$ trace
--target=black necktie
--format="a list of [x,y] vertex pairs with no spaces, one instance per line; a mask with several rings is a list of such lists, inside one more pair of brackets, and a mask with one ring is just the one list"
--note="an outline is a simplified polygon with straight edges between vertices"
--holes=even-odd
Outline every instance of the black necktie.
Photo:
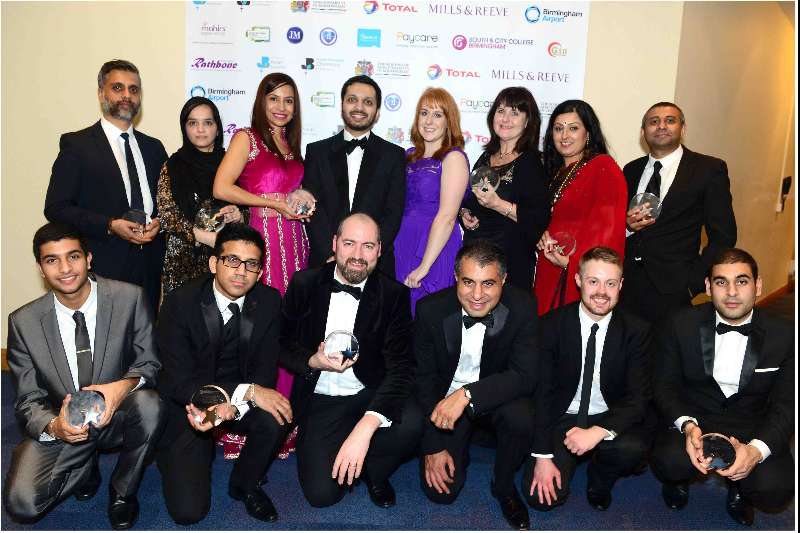
[[368,139],[366,136],[359,139],[352,139],[346,142],[346,153],[349,155],[358,147],[365,149]]
[[232,316],[224,326],[224,338],[227,343],[238,337],[239,333],[240,311],[239,307],[234,301],[228,305],[228,307],[232,313]]
[[661,181],[660,170],[663,166],[661,162],[656,161],[653,166],[653,173],[651,177],[645,190],[646,193],[650,193],[656,196],[656,197],[660,197],[660,191]]
[[349,294],[357,300],[360,300],[362,293],[362,288],[354,286],[340,283],[337,279],[332,279],[331,293],[345,292]]
[[125,154],[131,190],[131,198],[130,205],[131,209],[144,210],[142,193],[138,174],[130,145],[129,135],[126,131],[120,135],[124,139],[125,149]]
[[577,426],[583,428],[588,428],[588,414],[593,378],[595,364],[596,340],[596,333],[599,328],[598,324],[592,324],[590,336],[587,342],[580,401],[577,418]]
[[483,317],[474,317],[467,315],[462,315],[463,323],[466,329],[470,329],[474,325],[477,323],[482,323],[486,328],[490,328],[494,326],[494,321],[493,314],[489,313]]
[[742,334],[740,335],[749,336],[752,330],[752,323],[743,324],[738,326],[730,325],[723,322],[716,323],[716,333],[722,335],[729,332],[736,332]]
[[75,337],[76,354],[78,370],[78,379],[79,389],[92,384],[92,356],[90,340],[83,312],[77,311],[73,314],[73,318],[76,324]]

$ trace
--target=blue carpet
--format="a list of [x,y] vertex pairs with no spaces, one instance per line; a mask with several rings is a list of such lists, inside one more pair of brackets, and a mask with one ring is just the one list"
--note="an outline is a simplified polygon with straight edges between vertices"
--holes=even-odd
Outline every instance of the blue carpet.
[[[139,493],[141,512],[136,528],[144,530],[457,530],[501,530],[508,528],[489,490],[494,450],[473,446],[466,486],[454,505],[442,506],[429,503],[419,488],[417,461],[404,464],[391,479],[397,493],[398,506],[388,510],[377,509],[371,502],[364,486],[360,485],[339,504],[331,508],[315,509],[306,503],[300,491],[294,455],[285,461],[277,460],[270,470],[265,488],[277,507],[280,517],[275,524],[265,524],[248,517],[241,503],[230,500],[225,491],[233,463],[223,460],[220,448],[213,466],[212,506],[208,517],[196,525],[188,527],[178,526],[171,521],[163,502],[159,472],[153,464],[147,469]],[[704,482],[692,484],[690,502],[683,511],[675,512],[665,507],[660,497],[660,485],[649,471],[642,475],[623,479],[615,486],[612,507],[604,513],[591,509],[585,499],[586,464],[578,468],[572,484],[572,497],[565,505],[547,514],[530,510],[532,529],[567,530],[795,530],[795,502],[780,514],[767,514],[757,511],[753,528],[745,528],[732,521],[724,509],[726,487],[718,477],[712,476]],[[116,461],[115,454],[103,454],[99,460],[104,482],[101,489],[92,500],[83,503],[69,497],[36,524],[19,524],[11,520],[3,508],[1,517],[3,530],[110,530],[106,516],[107,482]],[[21,437],[13,415],[13,390],[8,372],[2,372],[2,473],[5,478],[12,450]]]

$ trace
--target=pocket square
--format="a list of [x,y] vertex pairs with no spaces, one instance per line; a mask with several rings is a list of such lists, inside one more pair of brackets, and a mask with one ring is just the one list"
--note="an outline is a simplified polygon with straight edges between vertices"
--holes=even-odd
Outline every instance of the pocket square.
[[773,372],[779,370],[779,367],[772,367],[770,368],[758,368],[754,369],[754,372],[759,373],[769,372]]

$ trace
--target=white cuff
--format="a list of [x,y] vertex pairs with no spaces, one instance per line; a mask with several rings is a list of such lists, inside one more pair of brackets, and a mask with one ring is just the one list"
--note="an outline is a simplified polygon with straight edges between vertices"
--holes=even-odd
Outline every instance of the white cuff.
[[689,416],[682,416],[678,418],[677,418],[674,423],[675,427],[680,431],[683,424],[688,420],[690,420],[695,423],[699,428],[699,424],[696,418]]
[[38,438],[39,442],[51,442],[56,440],[56,438],[45,432],[42,432]]
[[392,425],[392,421],[391,421],[381,414],[377,412],[373,411],[366,411],[364,415],[369,414],[373,415],[379,419],[381,423],[379,427],[380,428],[388,427]]
[[543,454],[531,453],[530,455],[535,458],[551,459],[555,458],[553,454]]
[[771,455],[771,451],[769,447],[762,441],[758,439],[753,439],[747,444],[754,446],[759,450],[762,455],[762,459],[759,464],[765,460]]
[[131,393],[137,390],[143,386],[145,385],[146,381],[143,377],[140,377],[140,379],[136,386],[130,391]]
[[243,399],[250,387],[250,383],[244,383],[237,386],[231,398],[231,404],[237,408],[238,414],[235,418],[235,420],[239,420],[249,411],[250,407],[249,403]]

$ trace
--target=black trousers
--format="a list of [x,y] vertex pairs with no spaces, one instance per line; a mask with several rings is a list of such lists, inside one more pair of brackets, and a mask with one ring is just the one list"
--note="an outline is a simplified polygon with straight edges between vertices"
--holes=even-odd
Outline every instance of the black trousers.
[[[331,475],[335,459],[342,445],[358,421],[362,418],[374,394],[373,389],[363,389],[353,396],[332,396],[313,394],[298,425],[297,456],[299,482],[307,500],[313,507],[325,507],[335,504],[343,498],[347,485],[340,485]],[[415,454],[422,434],[422,415],[414,400],[408,400],[404,405],[400,421],[392,421],[391,426],[378,429],[373,436],[362,469],[362,478],[365,474],[372,483],[381,483],[388,479],[400,464]]]
[[[162,484],[167,510],[176,523],[185,525],[201,521],[209,512],[211,491],[211,467],[215,453],[212,431],[198,432],[191,427],[185,417],[181,418],[173,414],[167,424],[181,424],[185,426],[170,443],[162,443],[157,455],[157,462],[162,478]],[[230,422],[225,426],[231,431],[248,435],[246,442],[233,468],[229,482],[229,487],[245,490],[251,490],[259,486],[286,434],[286,427],[279,424],[271,414],[258,408],[253,408],[248,411],[240,421]]]
[[[649,440],[646,430],[641,426],[632,427],[612,440],[603,440],[592,450],[580,456],[574,454],[567,449],[564,442],[566,432],[576,426],[577,415],[564,414],[558,422],[553,433],[553,460],[561,475],[561,490],[556,486],[557,499],[550,504],[539,502],[538,490],[531,497],[530,492],[536,458],[529,456],[526,461],[522,485],[522,491],[530,506],[540,511],[546,511],[563,504],[570,494],[570,484],[577,466],[582,461],[590,460],[587,470],[588,486],[600,491],[611,491],[617,479],[632,472],[642,461],[647,451]],[[603,413],[588,417],[588,426],[598,425],[602,427]]]
[[469,462],[469,447],[472,434],[479,427],[489,430],[496,435],[497,446],[494,467],[494,481],[497,494],[503,496],[511,494],[514,490],[514,476],[529,449],[533,433],[533,402],[528,398],[518,398],[492,411],[474,419],[469,419],[466,414],[459,418],[452,431],[436,429],[441,435],[445,444],[445,448],[453,459],[455,470],[453,477],[453,483],[449,486],[450,494],[440,494],[433,488],[428,486],[424,476],[425,456],[420,456],[420,479],[422,490],[431,501],[442,504],[450,504],[454,502],[465,484],[467,467]]
[[687,288],[673,294],[661,294],[649,277],[644,267],[639,262],[625,260],[625,282],[620,297],[620,307],[632,313],[647,321],[653,326],[657,325],[674,311],[691,305],[691,298]]
[[90,430],[89,440],[76,444],[70,444],[59,440],[47,442],[26,438],[13,451],[11,464],[4,486],[4,503],[10,515],[23,520],[34,520],[40,518],[56,504],[70,495],[89,478],[97,449],[122,448],[110,481],[117,493],[126,496],[136,494],[143,474],[159,436],[162,422],[162,403],[156,391],[149,389],[140,389],[128,395],[120,405],[107,426],[98,430]]
[[[747,477],[738,482],[741,493],[746,500],[762,510],[771,511],[779,510],[789,503],[794,495],[794,461],[789,451],[778,455],[771,455],[761,463],[756,465]],[[657,436],[651,455],[651,466],[658,479],[666,483],[687,483],[700,473],[691,463],[686,450],[686,437],[673,426],[660,432]],[[750,436],[742,436],[735,433],[725,431],[721,428],[704,427],[701,429],[705,432],[719,432],[726,435],[732,435],[745,444],[750,440]]]

